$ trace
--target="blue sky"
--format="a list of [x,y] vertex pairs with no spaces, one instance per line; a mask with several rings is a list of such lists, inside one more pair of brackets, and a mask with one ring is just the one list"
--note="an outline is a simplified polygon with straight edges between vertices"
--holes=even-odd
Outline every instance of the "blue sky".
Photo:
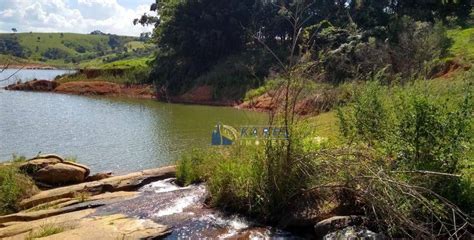
[[0,0],[0,32],[11,32],[11,28],[16,28],[20,32],[64,32],[87,33],[95,30],[99,30],[108,33],[124,35],[136,36],[143,32],[151,31],[151,27],[134,26],[132,22],[134,18],[138,17],[149,10],[149,5],[155,0]]

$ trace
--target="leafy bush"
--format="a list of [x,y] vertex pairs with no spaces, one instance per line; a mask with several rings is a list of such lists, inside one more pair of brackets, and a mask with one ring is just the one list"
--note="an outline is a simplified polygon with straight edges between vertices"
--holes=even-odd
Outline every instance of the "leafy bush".
[[0,54],[12,55],[18,57],[28,57],[28,52],[24,49],[22,47],[16,36],[6,35],[7,34],[0,36]]
[[328,23],[311,26],[306,29],[306,37],[312,39],[312,59],[318,63],[319,72],[323,72],[323,79],[328,82],[337,83],[362,79],[375,79],[381,76],[389,83],[403,79],[410,79],[414,77],[432,77],[431,73],[440,59],[446,56],[451,43],[446,30],[442,23],[419,22],[405,16],[394,20],[386,27],[375,27],[369,30],[365,30],[354,25],[349,25],[343,28],[334,26]]
[[69,54],[65,51],[61,49],[57,48],[49,48],[43,53],[43,57],[47,59],[60,59],[68,57]]
[[[395,160],[394,169],[414,174],[406,176],[411,182],[432,190],[455,202],[468,211],[473,211],[472,206],[466,205],[466,200],[464,192],[472,192],[472,182],[464,177],[457,177],[453,175],[466,174],[466,162],[469,162],[469,150],[472,146],[472,141],[474,134],[472,130],[472,122],[473,107],[470,83],[465,85],[464,98],[460,99],[453,96],[447,99],[431,94],[422,87],[423,83],[417,83],[413,86],[407,88],[403,87],[390,89],[381,86],[373,82],[367,89],[356,95],[356,101],[346,109],[339,111],[339,116],[342,134],[351,142],[362,143],[374,147],[380,152]],[[452,174],[453,178],[436,174],[423,176],[426,171]]]
[[400,73],[404,77],[421,76],[425,77],[430,71],[431,63],[434,61],[443,57],[447,54],[447,50],[451,44],[451,42],[447,35],[445,27],[439,22],[435,24],[424,22],[418,22],[408,17],[404,17],[392,23],[389,27],[389,32],[392,49],[391,56],[393,59],[391,64],[395,73]]

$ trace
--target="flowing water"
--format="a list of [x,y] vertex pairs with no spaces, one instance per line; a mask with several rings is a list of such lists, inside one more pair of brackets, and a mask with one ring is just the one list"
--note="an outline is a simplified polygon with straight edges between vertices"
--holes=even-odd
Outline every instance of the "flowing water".
[[[94,171],[112,171],[118,174],[167,165],[174,162],[183,152],[191,149],[211,145],[211,133],[215,125],[220,122],[230,125],[238,125],[257,124],[265,121],[265,115],[260,113],[244,111],[226,107],[195,106],[163,103],[153,100],[142,100],[118,98],[90,97],[47,93],[11,91],[0,90],[0,160],[9,160],[13,154],[33,156],[39,152],[46,153],[56,153],[67,156],[76,157],[78,162],[88,165]],[[29,80],[33,78],[44,79],[53,79],[56,75],[66,73],[58,70],[22,70],[15,77],[16,79]],[[15,71],[10,69],[0,74],[0,80],[7,77]]]
[[238,215],[227,215],[217,210],[206,208],[205,203],[207,192],[204,185],[193,185],[182,188],[177,186],[173,183],[174,179],[169,179],[148,184],[139,190],[143,193],[135,199],[104,206],[97,209],[96,215],[106,215],[120,213],[139,218],[151,219],[161,224],[167,225],[172,228],[172,233],[165,238],[167,239],[302,239],[302,238],[285,231],[266,226],[262,226],[243,217]]

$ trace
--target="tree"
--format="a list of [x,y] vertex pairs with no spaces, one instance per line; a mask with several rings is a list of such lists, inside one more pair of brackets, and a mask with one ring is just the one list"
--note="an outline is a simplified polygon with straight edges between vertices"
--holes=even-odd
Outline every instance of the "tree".
[[17,29],[15,28],[10,29],[12,30],[12,32],[16,33],[17,31]]
[[107,35],[104,33],[99,30],[95,30],[91,32],[90,35]]
[[5,54],[12,55],[18,57],[25,57],[26,53],[15,36],[5,35],[4,35],[0,37],[0,52],[1,54]]
[[158,10],[160,17],[155,29],[156,38],[160,52],[155,61],[153,75],[159,85],[166,86],[174,95],[190,86],[190,82],[203,73],[208,71],[210,67],[224,57],[242,50],[249,39],[245,29],[249,24],[252,14],[251,10],[254,0],[230,0],[226,1],[216,0],[190,0],[186,1],[160,1],[152,8]]
[[119,36],[117,35],[109,35],[109,39],[108,42],[109,46],[113,49],[115,49],[120,46],[122,42]]

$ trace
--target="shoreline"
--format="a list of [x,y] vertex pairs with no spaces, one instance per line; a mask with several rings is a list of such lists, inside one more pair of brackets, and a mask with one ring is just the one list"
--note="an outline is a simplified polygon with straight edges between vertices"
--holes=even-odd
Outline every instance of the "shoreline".
[[130,85],[120,84],[104,81],[74,81],[62,83],[52,80],[32,80],[22,83],[17,83],[9,85],[3,88],[8,91],[50,92],[53,93],[86,96],[122,97],[136,99],[156,100],[165,103],[192,105],[203,106],[230,107],[242,110],[246,110],[266,113],[269,109],[264,107],[260,108],[246,104],[247,103],[233,100],[229,100],[215,101],[207,98],[203,99],[193,95],[185,94],[184,95],[165,98],[155,93],[155,89],[153,85],[149,84],[144,84]]
[[76,68],[57,67],[49,65],[35,64],[0,64],[0,68],[5,69],[16,69],[35,70],[57,70],[64,69],[71,70],[69,69],[74,69]]

